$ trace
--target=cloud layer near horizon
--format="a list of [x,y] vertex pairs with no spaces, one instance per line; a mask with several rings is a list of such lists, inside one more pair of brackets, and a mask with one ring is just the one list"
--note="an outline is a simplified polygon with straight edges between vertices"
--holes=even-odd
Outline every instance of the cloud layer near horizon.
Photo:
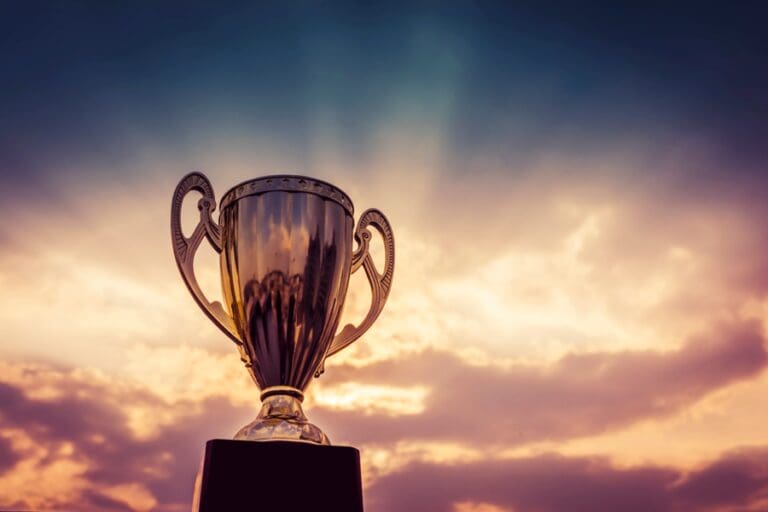
[[638,512],[731,512],[762,511],[768,504],[768,448],[764,446],[743,449],[723,456],[693,471],[684,472],[674,468],[653,465],[618,468],[602,458],[570,458],[550,454],[509,460],[495,460],[453,465],[415,463],[398,472],[376,481],[370,489],[372,509],[378,511],[411,510],[429,510],[437,512],[482,511],[592,512],[596,510]]
[[[635,422],[672,416],[709,394],[759,373],[768,361],[764,341],[755,322],[716,327],[669,352],[570,353],[550,367],[466,361],[456,354],[431,350],[359,368],[338,365],[317,390],[318,399],[310,404],[310,417],[340,439],[349,440],[371,454],[365,462],[368,510],[482,510],[483,505],[505,510],[557,511],[570,502],[572,510],[723,510],[720,505],[758,506],[768,491],[768,448],[744,448],[692,471],[655,464],[619,468],[603,457],[516,454],[509,449],[541,441],[566,440],[620,429]],[[189,446],[202,447],[214,422],[224,437],[254,411],[232,387],[209,387],[192,394],[153,391],[152,385],[96,372],[41,365],[3,363],[0,391],[0,502],[12,507],[44,509],[177,511],[188,506],[200,453]],[[346,384],[363,391],[380,384],[382,402],[399,397],[386,389],[427,387],[415,411],[365,408],[365,400],[356,401],[351,410],[328,400],[337,386]],[[232,361],[209,355],[201,373],[221,368],[232,371]],[[160,351],[158,355],[169,361],[183,351]],[[402,453],[403,443],[411,446],[409,453]]]
[[421,414],[392,417],[390,421],[375,414],[361,415],[357,412],[315,413],[328,425],[363,442],[391,442],[401,439],[456,441],[483,444],[489,440],[507,446],[588,436],[623,427],[644,419],[665,417],[684,410],[709,393],[737,381],[754,377],[765,368],[768,358],[760,326],[753,323],[715,327],[710,332],[692,338],[678,349],[667,352],[638,351],[568,354],[550,366],[469,364],[454,354],[431,350],[359,368],[335,366],[322,385],[349,381],[366,385],[425,386],[427,390]]

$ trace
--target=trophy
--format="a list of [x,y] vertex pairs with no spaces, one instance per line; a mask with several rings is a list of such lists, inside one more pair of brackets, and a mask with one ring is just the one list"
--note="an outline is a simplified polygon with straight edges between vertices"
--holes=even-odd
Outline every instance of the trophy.
[[[301,407],[305,391],[311,380],[323,373],[325,360],[361,337],[372,325],[384,307],[391,285],[394,266],[394,240],[392,230],[385,216],[379,210],[369,209],[362,214],[353,233],[353,204],[345,193],[331,184],[308,177],[285,175],[266,176],[243,182],[224,194],[219,205],[219,222],[211,218],[216,206],[213,188],[205,175],[195,172],[184,177],[177,186],[172,199],[171,228],[174,255],[183,279],[200,308],[238,347],[241,359],[261,391],[262,408],[256,419],[236,433],[235,440],[298,441],[329,445],[329,440],[322,430],[308,421]],[[220,273],[225,305],[206,299],[196,279],[193,264],[195,254],[204,237],[220,255]],[[337,335],[350,275],[362,267],[371,286],[372,300],[369,311],[358,326],[347,324]],[[191,190],[203,194],[198,203],[200,219],[189,238],[182,233],[180,216],[183,200]],[[369,252],[372,226],[384,239],[384,270],[379,273]]]

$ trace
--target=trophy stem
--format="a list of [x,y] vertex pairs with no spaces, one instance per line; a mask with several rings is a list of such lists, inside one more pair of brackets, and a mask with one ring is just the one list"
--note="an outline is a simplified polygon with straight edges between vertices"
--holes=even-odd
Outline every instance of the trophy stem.
[[330,445],[329,439],[319,428],[308,421],[302,409],[303,393],[298,389],[287,386],[276,386],[263,389],[261,394],[262,406],[258,416],[250,423],[238,431],[234,438],[236,440],[266,441],[279,440],[302,441],[326,445]]

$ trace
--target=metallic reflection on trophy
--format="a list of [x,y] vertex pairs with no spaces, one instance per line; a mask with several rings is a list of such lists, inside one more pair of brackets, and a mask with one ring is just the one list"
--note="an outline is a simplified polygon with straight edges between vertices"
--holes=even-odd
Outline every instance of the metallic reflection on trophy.
[[[394,237],[386,216],[372,208],[362,214],[353,235],[353,205],[348,196],[335,186],[312,178],[297,176],[267,176],[242,183],[225,193],[220,203],[219,223],[210,217],[216,207],[214,192],[208,179],[202,173],[191,173],[183,178],[176,188],[172,201],[171,226],[174,254],[183,279],[198,304],[213,322],[237,344],[242,360],[261,389],[262,408],[257,418],[238,432],[234,439],[253,440],[291,440],[330,444],[327,436],[307,419],[302,410],[303,393],[313,377],[322,374],[325,359],[346,347],[367,331],[384,307],[391,285],[394,266]],[[208,301],[199,287],[193,268],[194,255],[204,237],[220,255],[220,269],[226,310],[220,303]],[[359,326],[347,325],[336,335],[351,273],[364,268],[371,287],[372,303],[369,311]],[[188,239],[181,231],[181,205],[187,193],[194,190],[203,194],[198,203],[201,219]],[[384,238],[385,258],[383,273],[379,273],[369,252],[370,227],[375,228]],[[353,236],[358,245],[353,249]]]

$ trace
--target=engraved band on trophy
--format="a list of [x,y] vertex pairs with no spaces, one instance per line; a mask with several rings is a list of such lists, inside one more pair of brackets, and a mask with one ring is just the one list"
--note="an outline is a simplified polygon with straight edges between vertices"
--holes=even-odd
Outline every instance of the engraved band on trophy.
[[[335,186],[313,178],[287,175],[266,176],[241,183],[224,194],[220,202],[219,223],[212,219],[216,204],[212,186],[205,175],[195,172],[184,177],[176,187],[171,207],[171,232],[175,259],[187,287],[202,310],[238,347],[242,360],[261,390],[262,407],[258,416],[235,435],[236,440],[291,440],[330,444],[327,436],[307,419],[302,410],[303,393],[313,376],[318,377],[323,371],[325,359],[351,344],[367,331],[382,311],[390,290],[394,268],[394,238],[389,222],[379,210],[369,209],[362,214],[353,233],[353,205],[348,196]],[[205,237],[220,255],[220,269],[225,307],[206,298],[196,279],[193,266],[194,255]],[[371,286],[372,299],[370,310],[358,327],[348,324],[336,335],[351,274],[362,266]],[[191,191],[201,192],[199,203],[200,220],[188,239],[181,231],[181,209],[184,198]],[[371,226],[383,236],[385,259],[383,272],[379,273],[369,252]],[[359,244],[354,251],[353,239]]]

